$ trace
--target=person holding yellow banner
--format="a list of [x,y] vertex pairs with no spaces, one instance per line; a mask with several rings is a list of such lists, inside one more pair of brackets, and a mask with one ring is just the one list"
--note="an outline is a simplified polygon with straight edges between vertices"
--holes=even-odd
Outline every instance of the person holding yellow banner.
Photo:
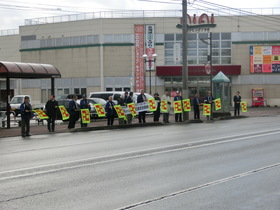
[[109,126],[113,125],[114,121],[114,118],[116,114],[116,112],[114,108],[115,104],[113,101],[113,97],[111,96],[109,96],[109,101],[106,103],[105,110],[107,113],[107,125]]
[[[177,90],[176,95],[174,98],[174,103],[176,101],[180,101],[180,104],[183,99],[181,95],[180,96],[180,91],[178,91]],[[175,122],[182,122],[182,113],[175,113]]]
[[208,94],[205,98],[204,103],[209,105],[211,106],[207,106],[207,112],[208,114],[208,111],[210,111],[210,115],[207,114],[207,120],[213,119],[212,112],[214,101],[214,97],[212,96],[212,92],[210,91],[208,91]]
[[[91,107],[87,99],[87,96],[85,95],[83,95],[83,97],[81,101],[80,102],[80,109],[88,109],[89,113],[91,109]],[[87,127],[87,124],[89,123],[84,123],[83,120],[85,117],[84,118],[85,113],[84,115],[85,112],[81,112],[81,127]]]
[[47,127],[49,132],[54,132],[55,130],[55,123],[57,112],[58,107],[58,103],[55,99],[55,95],[52,94],[47,102],[45,106],[45,111],[48,117],[49,117],[47,121],[48,123]]
[[171,101],[170,99],[169,92],[167,91],[165,91],[165,93],[162,97],[162,101],[166,101],[167,103],[167,108],[166,112],[163,113],[163,122],[165,123],[169,123],[169,114]]

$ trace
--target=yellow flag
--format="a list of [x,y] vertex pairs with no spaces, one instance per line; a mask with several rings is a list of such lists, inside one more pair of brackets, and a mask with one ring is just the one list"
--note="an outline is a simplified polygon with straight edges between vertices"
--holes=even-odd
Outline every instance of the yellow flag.
[[217,110],[221,109],[221,99],[219,98],[214,100],[215,106],[216,111]]
[[191,104],[190,99],[184,99],[183,101],[182,99],[183,107],[184,111],[191,111]]
[[118,118],[126,118],[125,115],[125,114],[121,106],[119,105],[115,105],[114,107],[118,115]]
[[241,104],[241,108],[242,112],[247,112],[247,102],[246,101],[242,101]]
[[90,114],[89,109],[81,109],[81,117],[82,123],[90,123]]
[[98,117],[105,117],[106,115],[105,111],[101,104],[94,104],[95,109],[98,115]]
[[151,112],[154,111],[156,111],[157,107],[156,108],[156,103],[154,98],[149,98],[151,99],[148,99],[149,108]]
[[174,108],[174,113],[182,113],[182,102],[180,101],[175,101],[173,102]]
[[40,109],[36,109],[38,110],[33,110],[33,112],[35,112],[38,116],[40,119],[46,119],[50,118],[46,115],[47,114]]
[[128,104],[127,105],[127,106],[129,109],[133,117],[137,115],[136,108],[135,104],[134,103],[130,103]]
[[66,120],[69,119],[70,115],[66,109],[62,104],[60,107],[59,105],[59,109],[60,111],[62,116],[62,120]]
[[168,112],[167,107],[167,101],[166,100],[162,100],[161,103],[160,110],[163,112]]
[[211,115],[211,104],[204,104],[203,107],[203,115]]

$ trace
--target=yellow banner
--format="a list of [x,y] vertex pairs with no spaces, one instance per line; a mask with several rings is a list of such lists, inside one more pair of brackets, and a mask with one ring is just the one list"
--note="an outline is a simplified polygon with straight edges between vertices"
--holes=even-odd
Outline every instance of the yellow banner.
[[203,107],[203,115],[211,115],[211,104],[204,104]]
[[137,115],[136,108],[135,104],[134,103],[130,103],[128,104],[127,105],[127,106],[129,109],[133,117]]
[[154,98],[149,98],[151,99],[148,99],[149,108],[151,112],[154,111],[156,111],[157,108],[156,103]]
[[184,111],[191,111],[191,104],[190,99],[184,99],[183,101],[182,99],[183,107]]
[[118,118],[126,118],[125,115],[125,114],[121,106],[119,105],[115,105],[114,107],[118,115]]
[[89,109],[81,109],[81,117],[82,123],[90,123],[90,114]]
[[66,120],[69,119],[70,115],[66,109],[62,104],[60,107],[59,105],[59,109],[60,111],[62,116],[62,120]]
[[168,112],[167,107],[167,101],[166,100],[162,100],[161,103],[160,110],[163,112]]
[[105,117],[106,115],[105,111],[102,105],[100,104],[94,104],[95,109],[98,115],[98,117]]
[[241,104],[241,108],[242,112],[247,112],[247,102],[246,101],[242,101]]
[[221,99],[219,98],[214,100],[215,106],[215,110],[217,110],[221,109]]
[[174,113],[182,113],[183,109],[182,111],[182,102],[180,101],[175,101],[173,102],[174,108]]
[[47,114],[40,109],[36,109],[38,110],[33,110],[33,112],[35,112],[38,116],[40,119],[46,119],[50,118],[46,115]]

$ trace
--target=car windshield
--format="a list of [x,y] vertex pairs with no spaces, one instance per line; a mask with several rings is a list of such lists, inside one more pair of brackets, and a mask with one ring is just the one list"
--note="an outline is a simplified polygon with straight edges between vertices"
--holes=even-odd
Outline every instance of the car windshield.
[[93,98],[95,99],[89,99],[89,103],[95,104],[99,104],[104,105],[106,104],[106,101],[103,99],[97,98]]
[[12,104],[16,104],[23,103],[24,97],[16,97],[12,98],[12,99],[10,103]]

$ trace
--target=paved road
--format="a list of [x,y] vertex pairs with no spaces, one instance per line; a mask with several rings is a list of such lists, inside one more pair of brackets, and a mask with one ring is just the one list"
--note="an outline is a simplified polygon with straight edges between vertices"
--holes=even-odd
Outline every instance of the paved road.
[[4,138],[0,140],[0,209],[42,210],[47,209],[154,209],[211,209],[280,210],[280,151],[280,139],[279,116],[266,117],[219,121],[212,123],[188,124],[177,124],[155,127],[137,128],[77,133],[70,133],[43,135],[37,135],[24,140],[19,137]]

